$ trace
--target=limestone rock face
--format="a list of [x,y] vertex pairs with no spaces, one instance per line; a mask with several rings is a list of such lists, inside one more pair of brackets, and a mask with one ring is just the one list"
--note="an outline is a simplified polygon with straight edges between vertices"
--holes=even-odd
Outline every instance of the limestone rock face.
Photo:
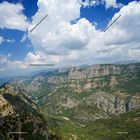
[[79,101],[74,99],[68,98],[63,98],[61,104],[62,107],[72,108],[79,105]]
[[138,69],[139,71],[140,67],[139,65],[132,64],[130,65],[125,65],[127,66],[121,65],[96,65],[84,68],[79,68],[81,67],[75,68],[67,69],[67,72],[65,69],[64,74],[62,69],[57,71],[57,74],[53,76],[53,75],[48,77],[50,78],[47,79],[47,83],[57,85],[61,85],[65,83],[70,87],[76,92],[89,91],[93,89],[100,88],[107,86],[113,88],[118,85],[122,83],[122,84],[126,83],[131,80],[135,79],[137,77],[136,74]]
[[133,96],[129,102],[129,109],[130,111],[135,109],[139,109],[140,107],[140,95],[136,95],[134,96]]
[[41,74],[36,76],[29,81],[19,82],[15,83],[9,90],[10,93],[13,90],[15,90],[15,93],[23,92],[30,96],[37,104],[43,106],[48,113],[52,115],[63,115],[66,117],[72,117],[75,119],[87,121],[90,120],[94,121],[94,120],[102,118],[107,118],[113,115],[117,115],[140,108],[140,64],[118,65],[109,64],[105,65],[96,65],[84,67],[77,67],[61,69],[56,70],[52,72],[41,75]]
[[97,106],[97,107],[101,109],[105,112],[109,114],[115,115],[120,114],[140,108],[140,95],[133,95],[135,96],[125,95],[124,93],[123,97],[120,95],[114,95],[102,92],[97,92],[99,93],[94,93],[94,94],[84,99],[84,101],[85,101],[87,105],[93,105],[93,104]]

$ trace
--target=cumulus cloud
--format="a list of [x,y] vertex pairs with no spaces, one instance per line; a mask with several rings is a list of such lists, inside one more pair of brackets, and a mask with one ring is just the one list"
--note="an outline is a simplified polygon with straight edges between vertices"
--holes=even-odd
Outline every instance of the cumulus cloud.
[[[34,47],[37,52],[37,53],[41,55],[41,57],[49,58],[54,60],[54,56],[60,60],[61,62],[65,56],[70,55],[70,52],[74,50],[80,50],[84,48],[88,43],[91,38],[97,33],[94,26],[87,20],[85,19],[81,19],[75,24],[71,24],[71,20],[72,21],[79,18],[80,16],[80,4],[75,0],[70,1],[64,0],[58,0],[57,2],[54,0],[49,1],[43,0],[39,0],[38,3],[39,10],[33,18],[33,24],[35,24],[42,16],[47,11],[48,15],[49,15],[47,19],[37,28],[28,36],[31,40]],[[58,8],[58,2],[60,6]]]
[[121,3],[117,3],[117,1],[115,0],[77,0],[81,5],[85,7],[96,6],[100,4],[105,5],[106,10],[107,9],[112,7],[113,8],[119,8],[123,6]]
[[[87,20],[83,18],[82,19],[78,19],[80,17],[80,4],[75,0],[71,1],[63,0],[58,0],[57,2],[54,0],[49,1],[43,0],[39,0],[38,3],[39,10],[33,18],[33,25],[47,12],[49,16],[34,32],[29,35],[29,39],[30,38],[35,48],[37,54],[46,59],[52,62],[53,61],[59,65],[66,65],[70,62],[77,64],[90,63],[88,64],[101,63],[109,63],[119,61],[125,61],[131,59],[137,59],[131,56],[139,50],[140,39],[140,35],[138,30],[140,29],[140,13],[139,15],[140,7],[140,2],[132,2],[125,6],[121,8],[119,12],[115,14],[110,22],[111,22],[117,17],[121,14],[121,18],[105,33],[100,30],[97,30],[94,25]],[[116,1],[106,0],[109,6],[115,6]],[[75,24],[71,24],[71,21],[76,20],[78,18],[77,22]],[[56,5],[59,3],[59,7]],[[57,60],[53,58],[57,58]],[[139,59],[139,57],[136,58]]]
[[28,25],[27,19],[25,15],[23,13],[24,8],[23,7],[21,4],[14,4],[6,2],[2,2],[1,4],[0,2],[0,13],[3,13],[1,14],[0,15],[0,20],[1,18],[0,24],[0,28],[16,29],[19,30],[25,31]]
[[[79,18],[80,14],[80,4],[76,2],[78,1],[76,0],[68,1],[64,0],[58,1],[53,0],[49,1],[43,0],[39,0],[38,3],[39,10],[33,18],[33,24],[36,24],[46,13],[49,15],[46,20],[42,23],[30,34],[29,38],[30,38],[35,49],[35,50],[40,52],[41,53],[43,52],[52,56],[49,57],[53,57],[53,55],[57,55],[57,56],[67,52],[68,50],[72,48],[74,49],[74,45],[70,44],[74,38],[76,43],[80,48],[81,46],[81,45],[85,43],[85,40],[79,41],[78,37],[76,36],[78,36],[72,27],[73,26],[69,23],[74,19],[75,19]],[[76,30],[78,30],[76,26],[74,25],[73,25]],[[38,49],[38,46],[40,46],[40,49]],[[33,26],[29,27],[32,28],[32,27]],[[65,41],[65,42],[63,41],[64,39]],[[53,26],[53,30],[52,28]]]

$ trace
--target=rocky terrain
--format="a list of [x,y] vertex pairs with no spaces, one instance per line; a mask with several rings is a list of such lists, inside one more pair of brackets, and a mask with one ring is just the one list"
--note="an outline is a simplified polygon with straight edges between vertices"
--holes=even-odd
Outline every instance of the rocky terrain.
[[107,118],[113,115],[118,115],[130,111],[140,108],[140,64],[132,64],[128,65],[97,65],[86,67],[80,68],[82,67],[78,67],[64,69],[60,69],[52,72],[41,75],[36,76],[31,80],[18,82],[15,87],[17,90],[26,92],[37,104],[42,106],[49,114],[54,115],[59,115],[85,122],[92,121],[102,118]]
[[[139,124],[140,120],[140,115],[139,111],[140,105],[140,64],[119,65],[107,64],[105,65],[96,65],[84,67],[77,67],[61,69],[56,70],[48,72],[44,72],[31,77],[18,79],[11,82],[7,84],[8,88],[5,87],[6,93],[15,93],[11,96],[20,96],[26,103],[30,102],[30,104],[34,110],[39,110],[39,112],[43,117],[48,119],[48,124],[53,134],[58,136],[62,139],[67,140],[83,140],[95,140],[99,140],[108,139],[108,134],[111,140],[121,139],[128,140],[128,136],[129,136],[135,140],[138,140],[140,137],[138,134],[140,129],[137,125]],[[7,100],[0,94],[0,103],[3,107],[0,110],[2,110],[1,116],[5,117],[8,114],[13,114],[14,110],[8,103],[7,105]],[[118,136],[119,131],[125,130],[124,129],[131,132],[131,136],[126,134],[122,136]],[[130,125],[133,126],[134,134],[128,126]],[[41,135],[46,134],[43,130],[40,131]],[[92,130],[97,133],[93,136],[91,130]],[[3,92],[3,88],[1,88],[1,92]],[[35,127],[39,124],[37,124],[33,127]],[[121,126],[116,126],[118,124]],[[47,136],[45,137],[49,136],[49,132]],[[133,136],[136,135],[136,138]],[[114,125],[113,127],[111,123]]]
[[30,100],[25,94],[21,94],[14,90],[13,87],[6,84],[7,85],[3,85],[0,89],[0,139],[3,140],[27,140],[31,139],[38,140],[56,140],[58,139],[57,136],[53,136],[49,131],[47,122],[46,121],[37,110],[38,108],[35,103]]

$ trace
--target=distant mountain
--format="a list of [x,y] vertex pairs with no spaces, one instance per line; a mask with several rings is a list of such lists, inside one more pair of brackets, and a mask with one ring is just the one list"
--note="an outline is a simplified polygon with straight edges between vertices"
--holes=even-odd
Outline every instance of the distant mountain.
[[126,64],[124,65],[129,64],[136,64],[140,63],[140,61],[133,60],[130,60],[126,61],[119,61],[114,64],[121,64],[123,65]]

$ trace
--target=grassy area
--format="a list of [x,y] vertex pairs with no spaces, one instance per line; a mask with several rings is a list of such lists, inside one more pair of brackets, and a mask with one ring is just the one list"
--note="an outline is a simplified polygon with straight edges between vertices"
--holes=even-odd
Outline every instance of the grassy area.
[[119,116],[113,117],[110,119],[106,119],[98,120],[94,122],[87,124],[84,128],[84,125],[78,123],[70,120],[64,120],[59,118],[59,120],[57,117],[52,119],[51,117],[47,119],[50,130],[53,133],[59,135],[62,140],[69,140],[70,138],[73,140],[74,140],[74,138],[78,140],[139,140],[140,138],[140,110],[136,111],[135,111],[124,114]]

